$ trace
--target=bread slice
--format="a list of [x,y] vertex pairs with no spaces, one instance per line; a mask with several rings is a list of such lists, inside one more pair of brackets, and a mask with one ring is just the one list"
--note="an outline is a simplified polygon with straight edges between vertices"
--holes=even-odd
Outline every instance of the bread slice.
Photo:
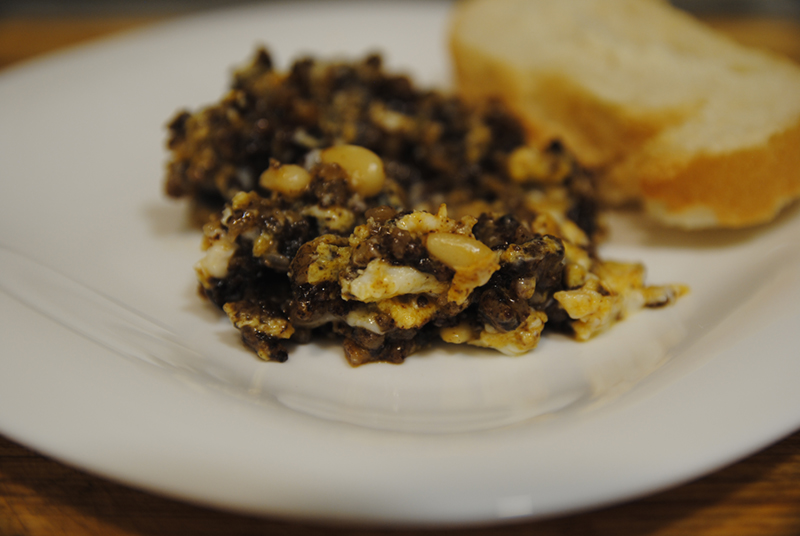
[[450,36],[457,86],[467,99],[499,96],[521,115],[535,144],[561,138],[583,164],[597,172],[604,200],[613,203],[642,202],[653,216],[668,224],[687,228],[738,227],[767,222],[800,193],[800,68],[787,59],[737,44],[661,0],[466,0],[456,5]]

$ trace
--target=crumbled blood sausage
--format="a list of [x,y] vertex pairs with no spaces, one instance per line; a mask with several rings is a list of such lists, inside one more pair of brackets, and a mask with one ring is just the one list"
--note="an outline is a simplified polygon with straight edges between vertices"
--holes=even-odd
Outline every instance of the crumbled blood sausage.
[[[179,111],[168,124],[166,193],[173,198],[190,198],[196,219],[204,221],[206,258],[197,265],[202,294],[228,314],[245,344],[265,359],[284,361],[289,357],[282,341],[309,342],[313,332],[332,332],[343,338],[344,355],[352,366],[377,361],[399,363],[437,338],[443,329],[455,330],[451,340],[517,352],[534,347],[543,323],[568,331],[579,322],[567,315],[562,294],[590,288],[605,300],[615,298],[589,269],[604,273],[594,247],[599,234],[593,178],[556,141],[539,153],[552,176],[527,175],[524,166],[512,177],[512,160],[527,151],[524,126],[497,100],[471,105],[454,96],[415,88],[406,76],[385,72],[378,54],[353,63],[324,63],[308,57],[295,62],[286,73],[275,71],[269,51],[260,48],[249,64],[235,72],[229,92],[218,103],[195,112]],[[363,303],[343,289],[371,270],[411,270],[430,290],[482,278],[464,299],[439,289],[381,299],[368,294]],[[381,158],[386,179],[379,194],[361,197],[343,166],[321,160],[321,150],[343,144],[365,147]],[[492,261],[467,276],[428,252],[426,238],[428,232],[460,233],[489,247]],[[260,179],[265,170],[291,164],[305,168],[309,181],[299,192],[270,190]],[[645,302],[651,308],[672,302],[682,291],[677,287],[648,287]],[[447,229],[410,230],[398,224],[405,216],[426,214]],[[513,339],[518,330],[528,330],[525,343]],[[439,211],[442,203],[456,216],[449,220]],[[371,283],[379,287],[383,282],[378,275]]]
[[488,246],[492,249],[505,249],[510,243],[523,243],[533,238],[533,234],[528,226],[525,225],[512,215],[508,214],[503,215],[499,218],[494,218],[490,214],[484,213],[479,217],[477,222],[473,229],[476,238]]
[[[257,179],[273,159],[285,164],[303,164],[312,150],[343,143],[361,145],[381,156],[388,176],[415,198],[407,200],[410,206],[418,206],[432,195],[459,189],[470,192],[472,199],[489,199],[497,195],[481,181],[488,175],[504,175],[508,154],[525,143],[523,126],[497,100],[474,107],[453,96],[415,89],[407,77],[384,73],[380,56],[373,55],[353,64],[327,63],[308,58],[296,61],[287,74],[275,72],[269,52],[260,48],[250,64],[236,72],[231,89],[219,103],[192,114],[183,109],[168,123],[168,146],[173,154],[167,168],[166,191],[171,197],[189,197],[219,206],[240,191],[258,190]],[[327,181],[320,182],[316,195],[326,203],[340,204],[342,191]],[[584,203],[581,210],[589,215]]]

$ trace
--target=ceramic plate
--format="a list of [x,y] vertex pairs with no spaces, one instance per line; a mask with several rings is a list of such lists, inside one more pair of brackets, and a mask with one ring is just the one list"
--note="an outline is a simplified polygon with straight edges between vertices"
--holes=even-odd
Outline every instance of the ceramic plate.
[[335,343],[294,347],[286,364],[261,362],[245,349],[227,320],[197,297],[192,264],[201,257],[199,232],[187,226],[185,207],[162,196],[165,124],[180,107],[195,108],[220,98],[232,68],[248,59],[258,44],[267,44],[281,67],[301,54],[357,57],[372,51],[383,52],[389,69],[409,72],[423,85],[446,86],[450,77],[445,41],[449,3],[429,2],[368,2],[272,3],[190,17],[8,69],[0,78],[0,243],[0,432],[74,466],[156,493],[236,511],[292,518],[392,524],[463,524],[559,514],[633,498],[697,477],[765,446],[800,426],[800,361],[798,355],[800,315],[800,213],[792,207],[773,224],[748,231],[684,233],[659,229],[631,214],[612,215],[604,258],[644,261],[652,283],[686,282],[693,290],[674,307],[640,313],[586,344],[548,335],[531,355],[515,358],[477,350],[438,347],[413,356],[400,366],[376,364],[350,369]]

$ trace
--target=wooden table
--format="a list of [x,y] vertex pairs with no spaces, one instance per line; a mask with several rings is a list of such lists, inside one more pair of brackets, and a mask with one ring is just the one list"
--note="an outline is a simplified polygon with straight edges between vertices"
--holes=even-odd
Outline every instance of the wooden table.
[[[87,474],[54,461],[0,436],[0,536],[101,535],[220,535],[231,536],[274,533],[283,535],[358,534],[365,535],[391,534],[399,536],[413,532],[324,526],[247,517],[196,507],[145,493]],[[489,535],[595,535],[599,536],[656,535],[800,535],[800,431],[754,456],[689,484],[630,503],[573,516],[510,526],[443,531],[450,534]],[[31,19],[0,19],[0,69],[40,53],[153,21],[152,17],[125,18]],[[718,19],[710,22],[741,40],[779,50],[800,62],[800,24],[791,21]]]

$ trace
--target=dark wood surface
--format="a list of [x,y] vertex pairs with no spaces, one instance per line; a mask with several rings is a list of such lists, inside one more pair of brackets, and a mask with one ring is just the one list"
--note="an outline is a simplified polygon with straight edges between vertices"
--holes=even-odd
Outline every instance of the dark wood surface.
[[[402,535],[413,531],[324,526],[242,516],[177,502],[123,486],[58,463],[0,435],[0,536],[133,535],[238,535],[273,534],[306,536],[323,534]],[[562,518],[506,526],[434,531],[454,535],[630,535],[800,535],[800,431],[745,460],[683,486],[625,504]],[[154,21],[152,17],[120,18],[83,18],[69,19],[0,19],[0,69],[45,52]],[[711,23],[742,41],[778,50],[800,62],[800,24],[788,20],[716,19]]]
[[159,497],[95,477],[53,461],[0,436],[0,536],[115,536],[120,535],[158,536],[185,535],[190,536],[276,534],[287,536],[338,535],[394,535],[443,533],[454,536],[515,536],[525,534],[564,536],[623,536],[646,535],[663,536],[800,535],[800,432],[740,462],[691,483],[629,503],[572,516],[507,526],[437,531],[414,531],[323,526],[241,516],[193,506]]

